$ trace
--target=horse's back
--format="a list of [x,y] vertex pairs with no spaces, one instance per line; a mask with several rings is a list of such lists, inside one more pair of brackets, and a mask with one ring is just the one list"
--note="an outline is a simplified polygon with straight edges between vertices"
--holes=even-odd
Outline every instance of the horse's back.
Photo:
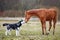
[[44,8],[39,8],[41,9],[33,9],[26,11],[26,16],[28,14],[29,15],[33,15],[41,17],[39,18],[44,17],[48,19],[49,18],[54,18],[55,17],[57,13],[56,9],[52,8],[48,9]]
[[51,20],[57,17],[57,10],[52,8],[48,9],[48,10],[46,14],[46,18],[47,20]]

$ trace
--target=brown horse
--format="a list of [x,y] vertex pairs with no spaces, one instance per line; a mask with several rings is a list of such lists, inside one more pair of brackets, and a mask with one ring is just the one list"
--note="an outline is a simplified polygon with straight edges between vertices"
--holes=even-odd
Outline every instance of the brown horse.
[[28,21],[31,17],[32,16],[36,16],[41,20],[42,28],[42,32],[43,36],[45,34],[47,34],[46,29],[46,21],[49,21],[49,26],[50,24],[48,32],[49,30],[50,32],[51,26],[52,28],[52,23],[51,23],[53,20],[53,34],[54,34],[56,22],[57,20],[57,11],[54,9],[52,8],[48,9],[44,8],[42,9],[33,9],[26,11],[25,12],[25,20],[26,24]]

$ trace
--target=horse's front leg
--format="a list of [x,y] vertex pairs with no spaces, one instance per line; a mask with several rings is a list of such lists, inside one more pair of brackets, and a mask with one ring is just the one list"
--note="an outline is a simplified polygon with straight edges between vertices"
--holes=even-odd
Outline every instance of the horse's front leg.
[[47,34],[46,29],[46,21],[42,20],[41,19],[42,27],[42,32],[43,36],[45,31],[45,34]]

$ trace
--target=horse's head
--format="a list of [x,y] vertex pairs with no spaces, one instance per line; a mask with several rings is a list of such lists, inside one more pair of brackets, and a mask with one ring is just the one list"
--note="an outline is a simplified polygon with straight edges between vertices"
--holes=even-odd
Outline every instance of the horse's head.
[[31,15],[29,10],[27,11],[25,11],[25,23],[27,23],[32,15]]

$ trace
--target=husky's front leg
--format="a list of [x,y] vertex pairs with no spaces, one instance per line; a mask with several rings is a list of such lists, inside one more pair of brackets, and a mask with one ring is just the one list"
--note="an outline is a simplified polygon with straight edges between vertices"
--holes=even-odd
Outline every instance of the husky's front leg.
[[16,36],[19,36],[19,30],[16,30]]
[[19,33],[19,26],[16,30],[16,36],[17,36],[21,35]]

